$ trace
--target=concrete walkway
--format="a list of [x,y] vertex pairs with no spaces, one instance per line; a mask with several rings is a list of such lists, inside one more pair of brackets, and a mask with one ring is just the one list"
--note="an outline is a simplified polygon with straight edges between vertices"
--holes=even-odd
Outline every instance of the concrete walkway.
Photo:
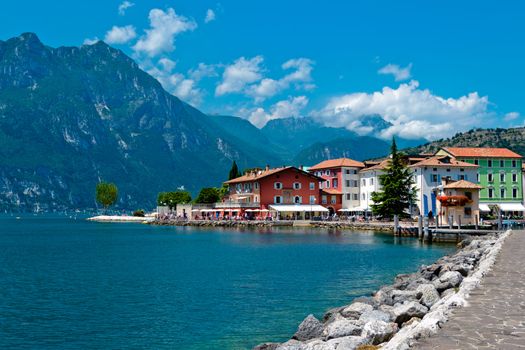
[[468,301],[469,305],[454,312],[449,320],[437,334],[418,343],[414,348],[421,349],[525,349],[525,231],[514,231],[511,235],[507,238],[498,256],[494,267],[484,278],[481,285],[471,293]]

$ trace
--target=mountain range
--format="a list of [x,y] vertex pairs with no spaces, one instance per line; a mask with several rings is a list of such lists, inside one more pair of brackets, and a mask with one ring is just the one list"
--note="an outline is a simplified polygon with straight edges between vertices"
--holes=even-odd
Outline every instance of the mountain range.
[[[232,116],[207,115],[164,90],[160,83],[141,69],[138,64],[124,53],[100,41],[92,45],[54,48],[44,45],[34,33],[26,33],[0,43],[0,210],[14,210],[27,211],[95,207],[94,191],[97,181],[115,182],[119,189],[119,208],[153,207],[158,192],[184,188],[196,194],[201,187],[218,186],[223,182],[234,159],[241,168],[270,165],[279,166],[284,164],[311,165],[325,159],[345,156],[360,160],[382,156],[388,152],[389,142],[373,137],[359,135],[347,129],[324,127],[308,117],[272,120],[260,130],[246,120]],[[370,121],[384,127],[384,120],[370,115]],[[400,140],[401,144],[412,145],[422,142]]]

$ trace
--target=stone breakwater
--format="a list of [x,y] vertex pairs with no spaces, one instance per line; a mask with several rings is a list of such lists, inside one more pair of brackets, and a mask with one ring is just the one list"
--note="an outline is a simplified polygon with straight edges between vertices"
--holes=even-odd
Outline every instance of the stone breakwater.
[[237,227],[241,228],[256,227],[262,227],[285,226],[293,226],[293,221],[251,221],[229,220],[216,220],[218,221],[210,220],[156,220],[150,223],[154,225],[179,226],[207,227]]
[[478,286],[482,278],[491,268],[504,240],[510,232],[497,235],[491,235],[478,239],[466,239],[459,244],[462,249],[452,255],[443,257],[431,265],[423,265],[415,273],[398,275],[392,285],[382,287],[370,297],[357,298],[349,305],[331,309],[319,320],[312,315],[307,316],[298,327],[297,331],[289,341],[282,343],[266,343],[256,346],[253,350],[343,350],[380,348],[385,349],[408,349],[419,339],[437,332],[441,325],[446,322],[454,309],[465,305],[469,293]]

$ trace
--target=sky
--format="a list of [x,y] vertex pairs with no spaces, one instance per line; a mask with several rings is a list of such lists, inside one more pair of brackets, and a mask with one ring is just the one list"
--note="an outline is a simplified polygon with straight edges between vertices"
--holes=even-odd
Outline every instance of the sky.
[[[327,126],[344,127],[364,135],[368,134],[387,139],[394,135],[415,139],[437,139],[477,127],[510,127],[524,125],[525,103],[525,75],[523,67],[525,52],[524,28],[525,3],[518,1],[369,1],[221,0],[134,0],[48,1],[27,0],[3,2],[0,6],[0,41],[27,32],[35,32],[45,44],[53,47],[87,45],[103,40],[134,58],[142,68],[158,79],[169,92],[209,114],[233,115],[248,119],[256,126],[263,127],[269,120],[290,117],[309,117]],[[367,123],[369,115],[378,115],[392,125],[378,132]]]

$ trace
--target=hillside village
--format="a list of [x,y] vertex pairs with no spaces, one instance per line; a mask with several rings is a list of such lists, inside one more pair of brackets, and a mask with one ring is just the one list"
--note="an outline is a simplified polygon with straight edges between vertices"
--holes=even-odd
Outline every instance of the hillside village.
[[[222,201],[208,205],[178,206],[177,215],[193,220],[241,219],[246,220],[367,220],[372,217],[372,194],[382,190],[380,177],[389,165],[390,159],[361,162],[347,158],[325,160],[309,167],[291,166],[248,170],[243,175],[224,182],[229,191]],[[522,156],[506,148],[443,147],[434,153],[404,155],[403,159],[412,175],[415,200],[410,204],[409,215],[413,217],[421,215],[432,219],[436,218],[442,224],[453,224],[476,225],[482,217],[493,217],[499,214],[521,216],[525,210],[523,195]]]

